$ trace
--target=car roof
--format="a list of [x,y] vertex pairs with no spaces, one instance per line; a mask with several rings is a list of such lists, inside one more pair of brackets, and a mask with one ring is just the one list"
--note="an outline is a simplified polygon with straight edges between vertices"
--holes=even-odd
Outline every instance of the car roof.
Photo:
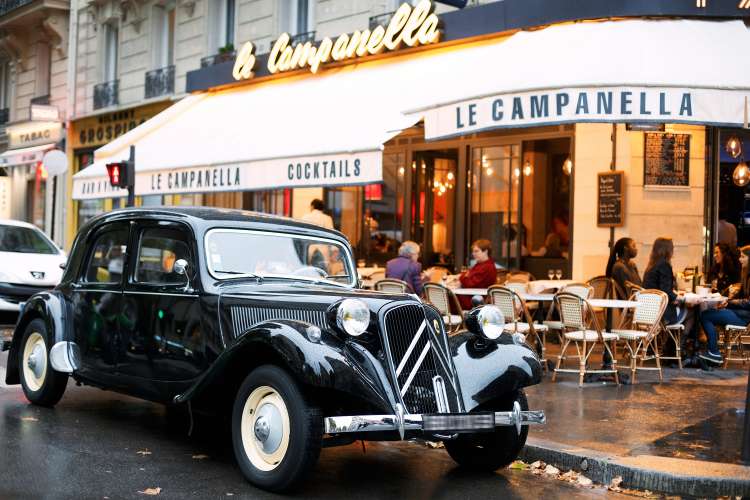
[[15,226],[28,228],[35,229],[41,231],[38,227],[30,223],[23,221],[16,220],[10,219],[0,219],[0,225]]
[[347,239],[344,235],[338,231],[329,229],[307,222],[286,217],[244,210],[209,207],[162,206],[146,207],[116,209],[91,219],[90,224],[105,220],[149,216],[172,216],[184,218],[196,225],[205,225],[212,222],[225,224],[238,225],[245,223],[290,227],[302,229],[308,232],[313,231],[329,235],[334,234],[340,238]]

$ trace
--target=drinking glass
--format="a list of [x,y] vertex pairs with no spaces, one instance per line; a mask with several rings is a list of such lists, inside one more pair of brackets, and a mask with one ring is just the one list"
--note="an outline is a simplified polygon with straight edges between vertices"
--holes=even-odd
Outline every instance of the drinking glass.
[[562,278],[562,270],[560,269],[556,269],[555,272],[555,277],[558,281],[559,280]]
[[550,280],[554,279],[555,275],[555,270],[550,268],[548,271],[547,276],[548,274],[548,279]]

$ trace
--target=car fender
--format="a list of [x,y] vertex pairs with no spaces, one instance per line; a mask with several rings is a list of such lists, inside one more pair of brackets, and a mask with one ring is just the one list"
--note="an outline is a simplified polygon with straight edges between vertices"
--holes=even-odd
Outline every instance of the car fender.
[[18,358],[24,333],[28,324],[35,319],[42,319],[52,340],[50,348],[56,343],[65,340],[72,340],[65,328],[66,307],[64,297],[58,291],[42,292],[34,295],[24,304],[15,328],[9,352],[6,370],[6,385],[20,384],[20,376],[18,368]]
[[302,384],[323,389],[334,389],[351,395],[387,412],[392,412],[396,402],[388,384],[384,384],[385,376],[379,364],[367,350],[353,342],[344,341],[337,336],[308,323],[294,321],[279,320],[262,323],[254,326],[243,333],[225,350],[221,353],[208,370],[188,389],[174,398],[175,404],[192,400],[222,380],[224,372],[238,357],[251,356],[254,350],[258,351],[270,348],[284,367]]
[[501,398],[522,388],[539,383],[542,377],[542,366],[537,356],[531,348],[525,344],[516,344],[509,335],[503,335],[496,341],[483,339],[469,332],[463,332],[449,339],[451,355],[459,380],[465,408],[467,412],[484,403]]

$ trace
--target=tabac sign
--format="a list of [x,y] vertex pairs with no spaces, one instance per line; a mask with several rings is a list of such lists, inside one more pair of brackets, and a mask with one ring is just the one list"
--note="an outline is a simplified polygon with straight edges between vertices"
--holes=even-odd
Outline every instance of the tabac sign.
[[[270,52],[267,65],[268,71],[272,74],[307,68],[314,73],[325,63],[359,58],[384,52],[397,50],[402,46],[412,47],[437,43],[440,37],[439,20],[435,13],[433,4],[428,0],[422,0],[415,6],[405,3],[395,12],[387,26],[378,25],[374,28],[341,35],[334,40],[328,37],[322,39],[316,47],[310,41],[290,46],[290,34],[284,32],[275,42]],[[236,58],[233,70],[233,77],[237,80],[249,79],[253,77],[256,63],[255,48],[252,42],[247,42],[241,49]]]

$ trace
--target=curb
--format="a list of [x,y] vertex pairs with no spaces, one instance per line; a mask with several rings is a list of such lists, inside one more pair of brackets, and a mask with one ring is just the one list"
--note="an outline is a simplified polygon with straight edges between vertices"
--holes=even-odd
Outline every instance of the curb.
[[[562,470],[571,469],[581,472],[595,482],[607,485],[617,476],[621,476],[623,487],[674,494],[707,497],[725,496],[740,497],[750,496],[750,467],[738,465],[650,456],[623,457],[538,439],[529,439],[519,458],[529,463],[539,460],[554,465]],[[717,475],[690,474],[697,464],[708,465],[715,471]],[[639,462],[652,462],[648,466]]]

